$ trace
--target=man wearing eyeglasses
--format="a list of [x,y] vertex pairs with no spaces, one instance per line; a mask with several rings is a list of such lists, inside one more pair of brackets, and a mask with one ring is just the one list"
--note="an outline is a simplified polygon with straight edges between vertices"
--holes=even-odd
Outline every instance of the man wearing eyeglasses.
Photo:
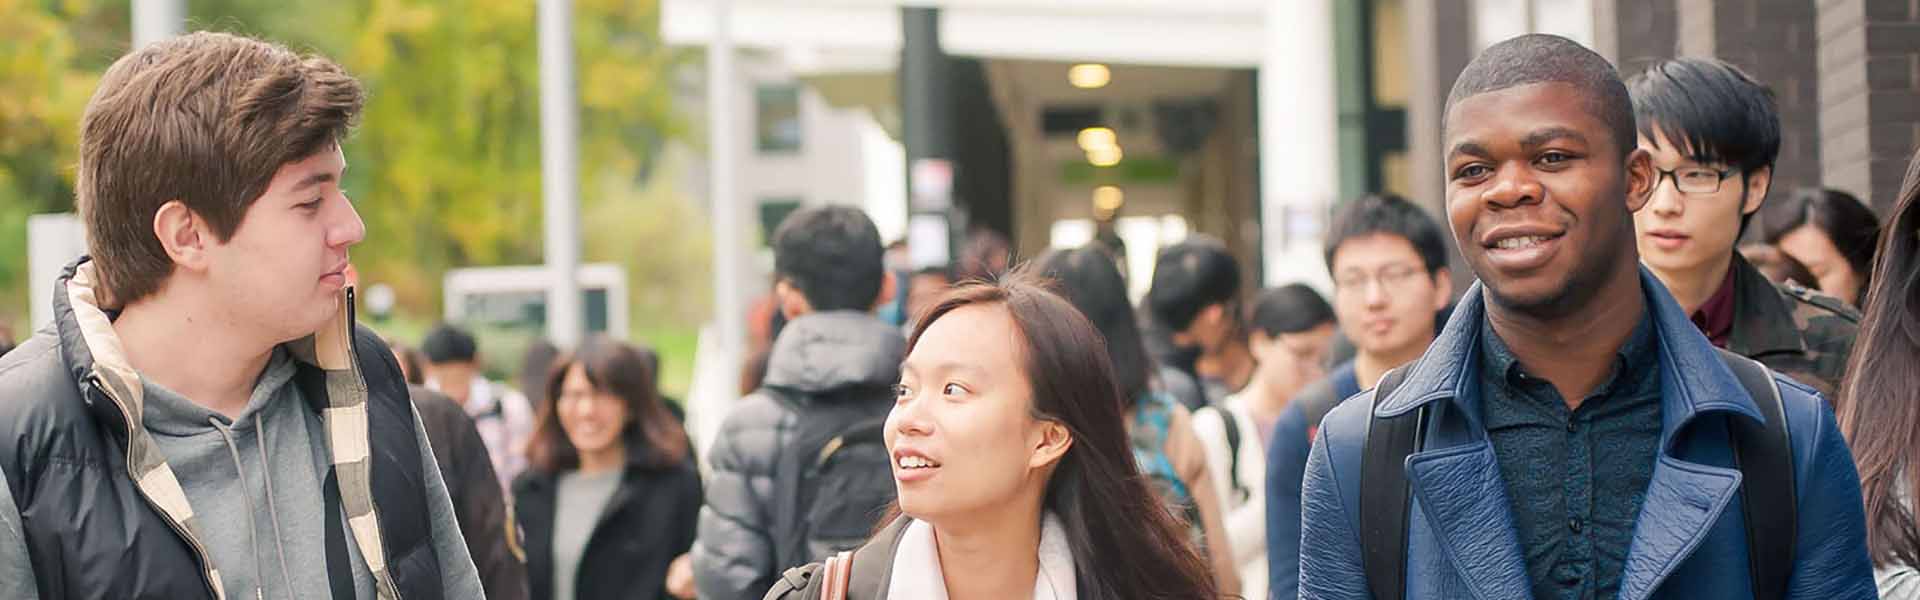
[[1273,598],[1297,598],[1301,533],[1301,487],[1313,435],[1324,415],[1341,401],[1373,387],[1388,370],[1419,358],[1437,335],[1436,313],[1455,300],[1446,261],[1445,240],[1438,222],[1413,203],[1396,196],[1366,196],[1344,204],[1334,216],[1325,247],[1325,259],[1334,281],[1334,310],[1340,329],[1357,349],[1354,358],[1335,367],[1326,378],[1303,389],[1277,418],[1268,452],[1266,491],[1269,589]]
[[1768,193],[1780,142],[1780,125],[1769,89],[1732,65],[1711,59],[1684,58],[1656,63],[1628,82],[1641,146],[1651,154],[1656,177],[1651,199],[1634,217],[1641,259],[1714,345],[1761,362],[1833,397],[1840,383],[1860,315],[1843,302],[1792,283],[1775,285],[1735,250],[1738,239]]

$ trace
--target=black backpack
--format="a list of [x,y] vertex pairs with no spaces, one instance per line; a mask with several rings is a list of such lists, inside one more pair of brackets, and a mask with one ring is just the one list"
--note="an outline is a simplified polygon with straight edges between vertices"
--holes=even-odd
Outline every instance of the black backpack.
[[[1721,349],[1718,353],[1760,409],[1766,423],[1756,424],[1744,417],[1728,417],[1734,461],[1742,476],[1741,488],[1753,591],[1757,600],[1785,599],[1794,558],[1798,518],[1791,447],[1778,386],[1769,369],[1761,363]],[[1390,418],[1373,417],[1369,422],[1362,458],[1360,500],[1362,560],[1366,578],[1375,600],[1398,600],[1405,597],[1407,526],[1410,495],[1404,469],[1406,458],[1424,443],[1428,406]],[[1404,380],[1412,365],[1386,373],[1371,394],[1371,406],[1376,407]]]
[[795,411],[801,417],[792,441],[777,459],[771,510],[774,557],[779,568],[805,564],[837,552],[854,549],[864,542],[895,497],[890,457],[883,440],[886,410],[892,403],[891,388],[875,386],[853,386],[812,397],[793,391],[768,386],[761,391]]

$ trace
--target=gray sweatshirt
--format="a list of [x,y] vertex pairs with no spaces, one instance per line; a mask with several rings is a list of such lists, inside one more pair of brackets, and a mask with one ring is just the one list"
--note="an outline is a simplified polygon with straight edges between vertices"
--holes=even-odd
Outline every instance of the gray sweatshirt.
[[[297,385],[291,385],[297,366],[285,350],[276,351],[239,418],[230,420],[152,382],[144,382],[145,407],[143,422],[176,474],[196,514],[203,515],[205,549],[221,575],[229,598],[326,598],[330,589],[325,546],[325,518],[339,519],[346,528],[345,514],[325,514],[322,480],[330,464],[323,423],[317,413],[308,409]],[[447,598],[484,598],[478,575],[460,532],[451,503],[423,428],[416,423],[434,544]],[[6,487],[0,484],[0,597],[33,599],[35,588],[16,509]],[[357,599],[375,600],[375,583],[355,544],[347,544]]]

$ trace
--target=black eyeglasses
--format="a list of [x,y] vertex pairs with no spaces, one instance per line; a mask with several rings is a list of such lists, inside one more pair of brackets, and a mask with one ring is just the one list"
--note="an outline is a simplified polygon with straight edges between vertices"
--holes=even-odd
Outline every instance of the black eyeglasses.
[[1719,191],[1723,181],[1738,172],[1732,169],[1725,170],[1694,166],[1668,170],[1654,168],[1656,175],[1652,188],[1657,189],[1663,179],[1670,178],[1674,180],[1676,189],[1685,194],[1713,194]]

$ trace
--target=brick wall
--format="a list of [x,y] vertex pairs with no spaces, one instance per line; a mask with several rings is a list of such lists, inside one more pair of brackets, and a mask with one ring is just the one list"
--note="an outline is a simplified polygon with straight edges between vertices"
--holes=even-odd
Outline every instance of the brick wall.
[[[1774,93],[1781,122],[1782,142],[1774,177],[1775,197],[1799,186],[1816,186],[1822,183],[1819,62],[1817,56],[1816,0],[1684,0],[1678,3],[1681,56],[1712,56],[1734,64],[1767,85]],[[1905,5],[1909,0],[1865,0],[1869,2],[1898,2]]]
[[1824,179],[1828,185],[1853,192],[1870,202],[1882,215],[1890,208],[1920,132],[1920,2],[1913,0],[1817,0],[1817,56],[1821,74],[1819,89],[1821,157]]

